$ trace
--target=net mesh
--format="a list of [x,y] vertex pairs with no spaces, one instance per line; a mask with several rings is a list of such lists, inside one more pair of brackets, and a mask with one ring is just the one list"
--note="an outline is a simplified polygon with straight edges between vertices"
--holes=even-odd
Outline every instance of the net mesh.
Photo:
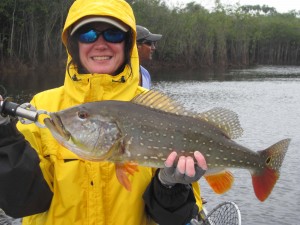
[[240,211],[237,205],[233,202],[223,202],[217,206],[212,210],[209,212],[202,224],[205,225],[241,225],[241,216]]

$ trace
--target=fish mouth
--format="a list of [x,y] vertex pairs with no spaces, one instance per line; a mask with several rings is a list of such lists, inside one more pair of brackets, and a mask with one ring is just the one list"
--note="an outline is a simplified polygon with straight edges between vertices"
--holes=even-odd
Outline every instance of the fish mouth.
[[66,140],[68,141],[71,137],[71,136],[70,132],[66,130],[59,116],[54,113],[50,113],[50,118],[45,118],[44,121],[45,124],[48,129],[50,130],[54,137],[55,137],[61,140],[61,139]]

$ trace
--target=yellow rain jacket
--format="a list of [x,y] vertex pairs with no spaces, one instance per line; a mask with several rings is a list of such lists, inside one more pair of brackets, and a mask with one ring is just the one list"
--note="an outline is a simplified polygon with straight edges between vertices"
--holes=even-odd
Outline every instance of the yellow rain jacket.
[[[91,162],[80,159],[74,154],[60,145],[52,136],[47,128],[39,128],[35,125],[24,125],[19,123],[17,127],[24,135],[26,139],[38,153],[40,160],[40,165],[45,179],[53,192],[53,198],[49,210],[46,212],[23,218],[23,224],[28,225],[120,225],[138,225],[155,224],[146,214],[144,202],[142,196],[155,172],[150,168],[140,167],[138,172],[131,176],[132,191],[128,192],[118,181],[116,177],[114,164],[107,162]],[[52,112],[58,111],[76,105],[87,102],[103,100],[118,100],[129,101],[143,90],[138,85],[139,74],[138,63],[138,55],[135,43],[131,55],[131,66],[126,66],[123,72],[115,76],[104,74],[79,74],[72,66],[70,70],[70,76],[76,75],[79,81],[73,81],[66,71],[64,85],[60,87],[42,92],[33,97],[31,104],[38,109],[43,109]],[[131,8],[125,1],[119,0],[114,1],[108,0],[76,0],[72,6],[67,17],[62,35],[63,42],[66,46],[68,35],[73,24],[83,17],[93,15],[110,16],[119,19],[129,26],[134,32],[134,44],[135,42],[135,19]],[[194,183],[194,192],[199,208],[201,204],[199,200],[199,186]],[[125,83],[117,82],[122,76],[126,79]]]

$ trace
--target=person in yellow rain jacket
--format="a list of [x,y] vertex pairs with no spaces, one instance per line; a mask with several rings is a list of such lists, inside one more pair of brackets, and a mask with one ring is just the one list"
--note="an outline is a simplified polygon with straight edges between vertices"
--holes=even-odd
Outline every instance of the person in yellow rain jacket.
[[[200,191],[197,181],[204,173],[206,169],[206,164],[203,157],[199,152],[195,152],[196,166],[192,157],[180,157],[176,164],[177,156],[175,152],[171,153],[165,163],[165,168],[158,170],[139,166],[139,171],[130,177],[132,192],[127,191],[118,181],[116,177],[114,164],[109,162],[95,162],[85,161],[63,147],[53,138],[48,129],[40,128],[33,124],[25,125],[20,123],[16,126],[8,117],[0,116],[0,207],[9,215],[15,217],[24,217],[22,223],[28,225],[142,225],[158,223],[162,225],[178,225],[187,223],[196,216],[201,208]],[[69,11],[62,34],[62,40],[68,51],[68,59],[66,69],[65,80],[63,86],[42,92],[33,97],[31,104],[38,109],[42,109],[53,112],[87,102],[106,100],[116,100],[129,101],[138,94],[147,90],[138,86],[139,80],[139,66],[136,42],[136,29],[135,18],[130,6],[124,0],[78,0],[73,3]]]

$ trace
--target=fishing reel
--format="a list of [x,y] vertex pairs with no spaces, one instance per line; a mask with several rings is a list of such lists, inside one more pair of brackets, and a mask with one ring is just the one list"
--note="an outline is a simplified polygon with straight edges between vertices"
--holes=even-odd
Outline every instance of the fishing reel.
[[48,117],[49,113],[47,111],[43,110],[38,110],[29,103],[24,103],[20,105],[11,101],[11,98],[6,98],[5,100],[1,101],[0,102],[0,112],[1,116],[5,117],[6,116],[10,116],[16,118],[23,124],[28,124],[35,123],[38,127],[43,128],[46,126],[43,123],[39,122],[39,117],[42,115],[47,115]]

